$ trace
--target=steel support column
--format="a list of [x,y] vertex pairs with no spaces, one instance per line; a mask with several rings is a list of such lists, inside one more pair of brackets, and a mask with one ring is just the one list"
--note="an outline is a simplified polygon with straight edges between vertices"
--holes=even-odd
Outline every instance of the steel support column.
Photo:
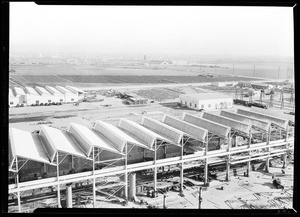
[[19,181],[19,176],[18,161],[18,157],[16,157],[16,180],[18,190],[17,193],[18,207],[18,211],[21,212],[21,200],[20,196]]
[[56,155],[57,171],[57,183],[58,181],[57,188],[57,196],[58,204],[58,208],[61,208],[60,194],[60,190],[59,177],[59,156],[57,151]]
[[96,208],[96,190],[95,175],[95,147],[93,146],[92,152],[93,158],[93,163],[92,161],[93,165],[93,207]]
[[287,165],[287,154],[286,152],[283,156],[283,164],[282,168],[285,169]]
[[[181,163],[180,172],[180,192],[182,195],[183,191],[183,173],[184,171],[183,166],[183,162]],[[181,148],[181,159],[183,159],[183,156],[184,144],[182,139]]]
[[[268,174],[269,170],[269,159],[270,151],[270,147],[267,147],[268,151],[268,156],[266,160],[266,167],[265,172],[267,172]],[[270,144],[270,141],[271,131],[269,128],[267,136],[267,146],[271,145]]]
[[[250,176],[251,166],[251,158],[250,154],[251,156],[251,151],[247,152],[249,153],[249,161],[247,163],[247,169],[246,174],[248,178]],[[248,148],[252,147],[251,146],[252,133],[250,131],[249,138]]]
[[[124,194],[125,200],[128,200],[128,174],[129,173],[125,172],[124,177],[125,175],[124,179],[125,178]],[[125,148],[125,170],[126,172],[127,170],[127,158],[128,152],[127,154],[128,150],[128,143],[126,143]]]
[[[157,187],[157,167],[154,167],[154,189],[156,195]],[[154,165],[156,164],[157,152],[157,140],[155,140],[155,145],[154,143],[155,148],[153,149],[155,149],[154,154]]]
[[228,158],[226,164],[226,181],[230,181],[230,174],[229,176],[230,170],[230,154],[228,154]]

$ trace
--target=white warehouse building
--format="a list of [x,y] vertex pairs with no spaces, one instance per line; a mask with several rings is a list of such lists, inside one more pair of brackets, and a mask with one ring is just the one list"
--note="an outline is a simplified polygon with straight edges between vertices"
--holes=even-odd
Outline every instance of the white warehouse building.
[[56,90],[57,89],[64,94],[64,99],[66,103],[73,102],[77,102],[78,100],[78,95],[75,93],[74,93],[67,89],[61,86],[56,86]]
[[36,86],[35,89],[41,96],[41,102],[39,103],[51,103],[53,102],[53,98],[52,94],[45,89],[45,88],[38,86]]
[[78,95],[78,98],[79,100],[84,98],[84,94],[86,94],[86,92],[78,88],[71,86],[67,85],[65,86],[66,88],[67,89],[74,93]]
[[26,104],[29,105],[34,105],[32,104],[38,105],[43,102],[41,95],[32,87],[28,86],[25,87],[26,95]]
[[63,93],[62,93],[58,90],[56,88],[49,86],[44,87],[46,88],[46,90],[52,94],[52,102],[59,103],[57,102],[63,103],[65,102],[65,98]]
[[19,100],[18,104],[21,104],[19,105],[24,104],[22,105],[26,104],[26,100],[25,96],[26,94],[22,88],[18,87],[14,87],[15,95]]
[[233,99],[231,96],[215,93],[202,93],[200,94],[190,94],[180,95],[179,98],[181,105],[193,109],[198,110],[205,109],[203,110],[223,109],[232,108],[233,106]]
[[11,88],[9,88],[9,107],[13,107],[17,105],[19,102],[19,98],[15,96]]

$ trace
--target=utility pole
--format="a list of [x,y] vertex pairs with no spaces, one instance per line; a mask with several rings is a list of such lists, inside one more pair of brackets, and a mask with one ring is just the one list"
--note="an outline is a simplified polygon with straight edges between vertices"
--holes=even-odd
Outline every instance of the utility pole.
[[201,209],[201,205],[202,199],[201,195],[202,187],[200,187],[199,192],[199,209]]

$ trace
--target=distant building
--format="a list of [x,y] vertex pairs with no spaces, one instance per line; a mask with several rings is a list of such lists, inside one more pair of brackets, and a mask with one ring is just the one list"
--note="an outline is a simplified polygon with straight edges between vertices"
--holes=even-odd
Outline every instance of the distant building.
[[224,82],[213,82],[212,81],[211,86],[218,87],[225,87],[226,85],[226,83]]
[[172,61],[172,64],[175,65],[188,65],[188,62],[186,61]]
[[15,96],[19,99],[19,103],[17,103],[21,105],[22,103],[23,105],[26,104],[26,94],[22,88],[18,87],[14,87]]
[[57,89],[62,93],[64,94],[64,101],[65,103],[76,102],[78,101],[78,95],[75,93],[61,86],[56,86],[56,90]]
[[239,82],[238,81],[237,86],[243,88],[247,87],[248,88],[252,88],[252,83],[250,82]]
[[15,96],[11,88],[9,88],[9,106],[12,107],[16,106],[19,102],[19,98]]
[[75,94],[77,94],[79,100],[84,98],[85,94],[86,94],[86,92],[76,87],[71,86],[67,85],[64,87]]
[[36,86],[35,89],[41,96],[41,102],[39,102],[44,104],[47,103],[52,103],[54,100],[52,94],[45,89],[45,88],[38,86]]
[[41,103],[45,103],[42,97],[33,87],[27,86],[25,87],[26,95],[26,105],[39,105]]
[[159,64],[162,65],[172,65],[172,63],[173,62],[169,61],[164,60],[164,61]]
[[48,92],[51,93],[52,97],[52,102],[58,103],[62,103],[66,102],[64,100],[64,94],[60,92],[60,91],[55,88],[50,86],[47,86],[45,87]]
[[221,109],[232,108],[233,104],[233,98],[230,96],[221,94],[213,93],[203,93],[199,94],[190,94],[180,95],[179,98],[181,105],[192,109],[198,110],[202,109],[206,110]]

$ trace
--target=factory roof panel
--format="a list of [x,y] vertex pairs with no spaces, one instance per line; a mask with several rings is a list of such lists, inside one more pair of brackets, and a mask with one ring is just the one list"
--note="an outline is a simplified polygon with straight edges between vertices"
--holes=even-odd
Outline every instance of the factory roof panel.
[[208,130],[194,125],[179,119],[166,115],[163,120],[163,124],[164,123],[187,134],[192,137],[199,140],[204,141],[208,133]]
[[9,131],[9,137],[10,145],[11,145],[10,149],[12,153],[11,154],[13,158],[18,157],[39,162],[44,163],[50,164],[50,162],[45,149],[44,149],[42,141],[39,139],[38,135],[34,134],[30,132],[14,128],[11,127]]
[[164,141],[171,142],[171,141],[166,138],[161,136],[158,134],[139,124],[132,121],[126,120],[128,119],[123,119],[121,118],[119,123],[118,126],[120,128],[133,137],[142,143],[147,145],[148,147],[152,149],[156,139],[159,139]]
[[96,130],[105,137],[112,142],[118,150],[123,152],[124,147],[127,142],[141,147],[149,149],[149,147],[144,144],[143,144],[129,135],[117,127],[111,124],[96,120],[95,123],[94,129]]
[[180,95],[180,98],[187,98],[195,100],[206,100],[223,99],[232,99],[232,97],[228,95],[216,93],[199,93],[195,94],[188,94]]
[[92,147],[94,146],[102,149],[108,151],[115,153],[122,154],[115,148],[114,148],[112,144],[103,138],[96,132],[93,130],[92,130],[85,126],[78,124],[74,123],[70,123],[70,127],[73,127],[83,140],[87,143]]
[[288,120],[283,119],[268,115],[260,113],[250,111],[239,109],[238,108],[237,113],[240,114],[245,115],[251,117],[259,119],[263,121],[270,122],[284,129],[286,129],[288,125]]
[[52,94],[48,92],[45,88],[38,86],[35,87],[35,88],[37,91],[38,92],[42,95],[50,95]]
[[22,88],[18,87],[14,87],[15,93],[17,95],[25,95],[26,94],[24,90]]
[[15,97],[15,96],[11,88],[9,88],[9,97]]
[[61,86],[56,86],[55,88],[59,90],[61,92],[65,94],[74,94],[74,93],[67,89]]
[[179,144],[182,139],[182,138],[185,133],[166,124],[154,119],[146,117],[143,117],[142,122],[141,124],[150,130],[166,138],[176,144]]
[[246,124],[242,122],[227,118],[224,117],[219,115],[215,115],[210,113],[204,112],[202,118],[210,120],[214,122],[222,124],[226,126],[228,126],[232,129],[242,132],[248,135],[249,135],[251,127],[251,125],[247,124]]
[[258,128],[267,132],[269,130],[271,126],[271,122],[268,122],[262,121],[258,119],[243,115],[230,112],[226,111],[221,111],[220,115],[225,117],[229,118],[246,123],[254,126]]
[[67,89],[75,93],[84,93],[86,92],[76,87],[67,85],[65,86],[66,88]]
[[55,88],[51,86],[46,86],[46,89],[51,93],[54,95],[62,95],[62,93],[58,90]]
[[33,95],[39,95],[37,91],[32,87],[28,86],[26,86],[25,89],[26,90],[28,94]]
[[[86,156],[77,143],[65,132],[54,128],[43,125],[42,124],[41,129],[43,131],[46,138],[47,143],[44,145],[48,144],[52,146],[52,147],[55,151],[59,151],[75,156],[79,157],[86,158]],[[53,162],[53,155],[51,159]]]
[[186,122],[190,123],[208,130],[208,131],[213,133],[217,135],[222,137],[227,138],[229,133],[230,133],[230,127],[223,125],[219,123],[214,122],[203,118],[191,115],[192,114],[185,113],[183,117],[183,120]]
[[284,119],[288,120],[294,123],[295,121],[295,116],[293,115],[284,114],[283,111],[277,111],[269,109],[264,109],[256,107],[252,107],[251,106],[250,111],[264,114],[269,115],[270,115]]

